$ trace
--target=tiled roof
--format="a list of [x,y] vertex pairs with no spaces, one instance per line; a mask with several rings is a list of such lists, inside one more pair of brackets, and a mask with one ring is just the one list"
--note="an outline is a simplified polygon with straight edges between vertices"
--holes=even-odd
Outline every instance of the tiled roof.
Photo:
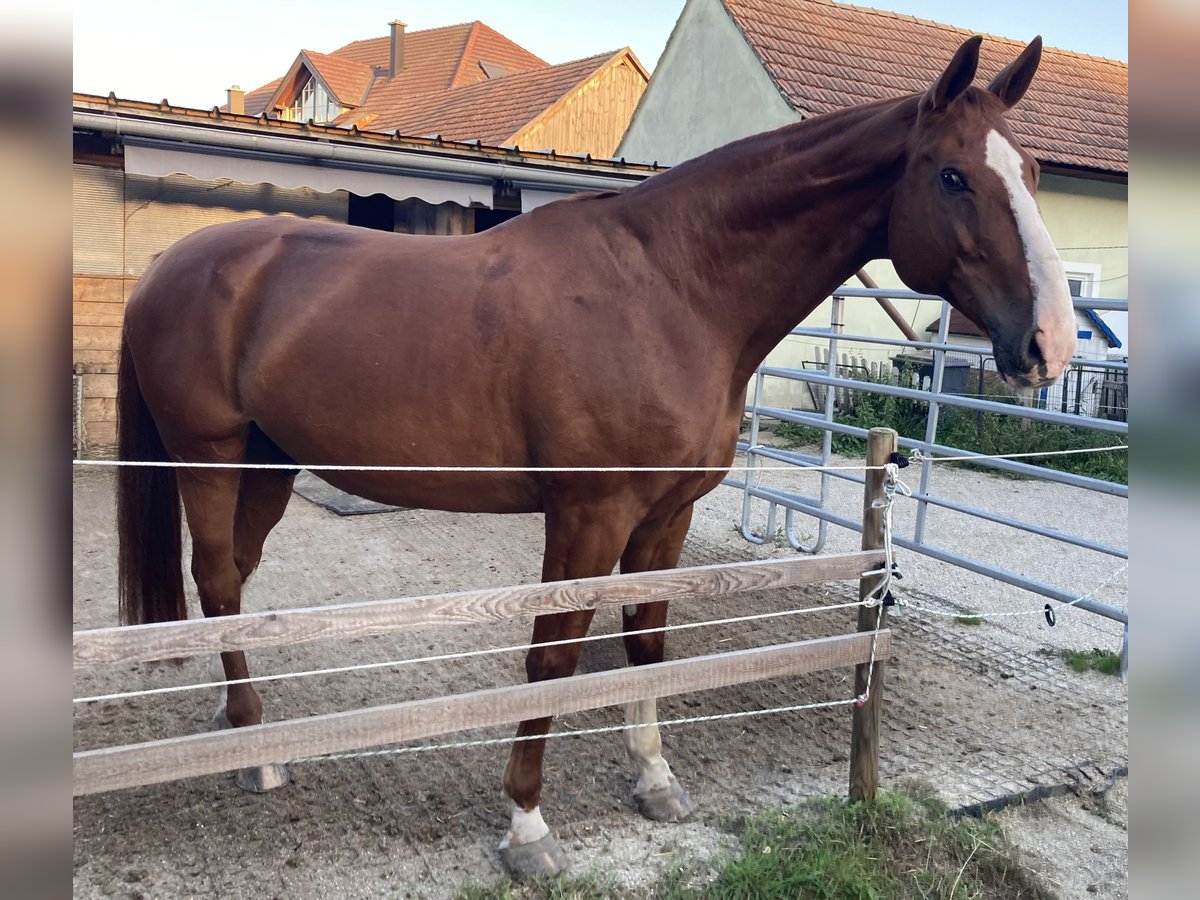
[[[486,78],[479,62],[498,63],[509,74],[547,66],[545,62],[481,22],[476,22],[406,33],[404,39],[404,63],[402,71],[387,82],[395,96],[410,96],[462,86]],[[386,70],[390,63],[390,35],[350,43],[334,51],[332,55],[357,63]]]
[[335,142],[340,145],[373,147],[406,152],[414,151],[431,153],[443,158],[483,158],[512,163],[552,167],[562,171],[603,170],[615,176],[628,175],[638,179],[663,171],[669,167],[594,156],[588,159],[544,150],[495,146],[472,141],[460,142],[368,130],[353,132],[341,127],[264,118],[251,114],[233,114],[218,106],[201,109],[119,98],[111,93],[107,96],[73,93],[73,108],[76,114],[100,114],[119,119],[162,121],[194,127],[198,137],[184,141],[201,146],[207,142],[202,136],[208,128],[224,133],[232,131],[311,141],[318,140]]
[[[244,106],[245,114],[255,116],[262,114],[282,81],[282,76],[253,91],[245,93]],[[227,105],[222,105],[220,109],[225,110]]]
[[556,103],[617,57],[629,56],[631,64],[646,79],[646,72],[627,49],[553,67],[480,21],[404,34],[402,69],[389,78],[391,36],[352,42],[328,54],[304,50],[284,77],[245,95],[246,113],[276,115],[270,105],[288,102],[287,94],[294,94],[300,81],[302,64],[314,69],[346,110],[331,123],[340,127],[412,134],[439,134],[451,140],[478,140],[492,144],[508,143]]
[[[948,326],[948,334],[988,338],[987,334],[978,326],[957,309],[952,309]],[[940,317],[934,319],[924,330],[928,333],[937,333],[940,325]]]
[[358,106],[363,102],[374,77],[372,67],[332,55],[323,54],[306,49],[303,54],[309,61],[336,100],[343,106]]
[[[817,114],[864,102],[922,90],[931,85],[970,31],[890,12],[822,0],[723,0],[725,7],[787,102],[802,115]],[[1038,74],[1024,99],[1008,115],[1015,135],[1042,163],[1122,174],[1128,172],[1128,68],[1126,63],[1045,47]],[[978,82],[985,84],[1018,54],[1026,42],[988,36],[982,45]]]
[[379,131],[399,130],[405,134],[438,134],[453,140],[479,140],[491,144],[505,144],[523,128],[618,54],[608,53],[573,62],[510,75],[491,81],[484,81],[455,89],[411,98],[397,97],[390,103],[385,99],[390,92],[386,85],[378,91],[379,97],[372,96],[371,109],[380,115],[370,122],[370,128]]

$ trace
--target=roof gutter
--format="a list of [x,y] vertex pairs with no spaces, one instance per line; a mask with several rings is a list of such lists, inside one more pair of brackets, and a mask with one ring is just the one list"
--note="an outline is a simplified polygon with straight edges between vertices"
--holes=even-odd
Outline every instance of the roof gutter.
[[514,186],[567,193],[584,190],[622,190],[640,183],[648,176],[639,172],[620,177],[537,167],[528,163],[494,162],[420,153],[409,150],[364,147],[328,140],[290,138],[223,129],[203,128],[175,123],[77,110],[73,112],[74,128],[151,141],[165,141],[176,145],[176,149],[233,154],[273,155],[311,164],[353,169],[386,170],[400,174],[492,184],[501,179],[511,182]]
[[1066,165],[1040,161],[1041,173],[1073,178],[1109,183],[1128,185],[1128,172],[1108,170],[1091,167]]

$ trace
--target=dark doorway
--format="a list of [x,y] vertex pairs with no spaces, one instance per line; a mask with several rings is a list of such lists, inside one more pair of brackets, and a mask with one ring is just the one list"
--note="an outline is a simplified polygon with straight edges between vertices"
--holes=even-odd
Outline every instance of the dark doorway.
[[477,233],[492,228],[521,214],[518,210],[476,208],[475,213],[475,229]]
[[364,197],[351,193],[349,197],[348,214],[348,224],[390,232],[395,230],[395,201],[390,197],[380,194]]

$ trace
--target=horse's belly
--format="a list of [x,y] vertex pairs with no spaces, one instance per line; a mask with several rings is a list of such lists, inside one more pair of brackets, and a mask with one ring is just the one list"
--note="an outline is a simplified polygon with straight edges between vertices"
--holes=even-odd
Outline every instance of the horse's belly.
[[316,473],[324,480],[343,491],[378,502],[396,506],[470,513],[529,513],[542,511],[540,492],[534,482],[525,473],[475,473],[432,471],[376,472],[322,471]]

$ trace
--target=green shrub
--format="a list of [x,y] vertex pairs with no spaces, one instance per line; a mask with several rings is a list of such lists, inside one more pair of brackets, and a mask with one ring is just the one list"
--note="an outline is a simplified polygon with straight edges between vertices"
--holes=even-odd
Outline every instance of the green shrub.
[[[1124,436],[1072,426],[1033,422],[1014,416],[978,412],[958,407],[942,406],[939,411],[938,443],[985,455],[1000,455],[1116,446],[1128,442]],[[928,401],[885,396],[851,389],[849,408],[835,412],[835,422],[863,428],[890,427],[907,439],[925,440]],[[1030,464],[1123,484],[1128,484],[1128,452],[1123,450],[1027,459]],[[780,423],[775,432],[794,446],[820,444],[822,431],[814,427]],[[831,440],[834,452],[847,457],[862,457],[865,453],[865,440],[836,433]],[[875,383],[891,383],[887,379],[863,374],[857,380]],[[906,369],[900,373],[900,383],[907,384],[911,376]],[[1017,405],[1016,395],[1006,398],[988,398]]]
[[1074,671],[1081,672],[1092,670],[1098,671],[1104,674],[1115,675],[1120,674],[1120,654],[1104,651],[1096,648],[1089,651],[1081,651],[1067,650],[1063,651],[1063,658]]

